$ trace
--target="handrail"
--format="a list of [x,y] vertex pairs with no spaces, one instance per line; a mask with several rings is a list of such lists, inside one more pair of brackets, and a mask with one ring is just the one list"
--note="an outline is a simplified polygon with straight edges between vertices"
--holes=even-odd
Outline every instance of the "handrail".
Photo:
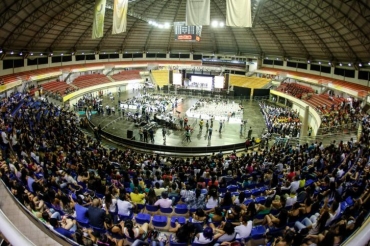
[[37,246],[31,242],[23,233],[19,231],[15,225],[11,222],[3,212],[4,211],[0,210],[0,225],[1,223],[0,231],[11,244],[12,245],[32,246]]

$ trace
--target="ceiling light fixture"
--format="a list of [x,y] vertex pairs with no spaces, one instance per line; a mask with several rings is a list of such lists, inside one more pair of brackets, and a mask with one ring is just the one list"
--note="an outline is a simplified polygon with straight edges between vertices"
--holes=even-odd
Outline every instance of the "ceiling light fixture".
[[14,53],[12,50],[10,54],[13,55]]
[[218,27],[218,22],[219,21],[216,20],[212,21],[211,25],[213,26],[211,27]]
[[359,67],[362,67],[362,65],[363,64],[359,63]]
[[225,23],[224,25],[224,22],[220,22],[219,25],[221,28],[224,27]]
[[338,64],[341,66],[342,66],[342,63]]

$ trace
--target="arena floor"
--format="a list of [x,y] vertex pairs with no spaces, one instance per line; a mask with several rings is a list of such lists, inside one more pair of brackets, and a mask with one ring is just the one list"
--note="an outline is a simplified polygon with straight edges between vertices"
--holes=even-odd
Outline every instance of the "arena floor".
[[[161,145],[190,147],[205,146],[220,146],[244,142],[247,136],[249,127],[252,127],[252,137],[260,137],[262,132],[266,126],[258,105],[256,102],[246,101],[248,102],[243,102],[244,110],[244,118],[247,122],[246,126],[243,130],[243,134],[240,136],[240,124],[235,123],[226,123],[223,127],[221,133],[218,132],[219,128],[219,121],[215,120],[214,122],[212,138],[209,141],[205,134],[206,134],[205,127],[203,127],[203,131],[200,131],[199,124],[199,119],[192,118],[188,117],[189,123],[194,129],[194,130],[191,136],[191,142],[185,142],[184,130],[167,130],[166,142],[163,139],[161,126],[155,132],[155,140],[153,144]],[[94,114],[91,118],[92,123],[95,125],[101,125],[102,129],[107,132],[123,138],[127,138],[127,130],[133,130],[135,138],[138,142],[140,140],[139,133],[139,127],[136,127],[133,121],[127,121],[126,118],[120,120],[117,111],[115,115],[105,116]],[[103,106],[109,105],[110,106],[114,105],[117,109],[118,100],[123,100],[134,97],[139,92],[122,92],[119,99],[117,94],[113,100],[111,100],[107,97],[103,97]],[[193,97],[185,97],[183,103],[178,106],[177,111],[181,111],[181,116],[184,116],[186,111],[196,103],[199,98]]]

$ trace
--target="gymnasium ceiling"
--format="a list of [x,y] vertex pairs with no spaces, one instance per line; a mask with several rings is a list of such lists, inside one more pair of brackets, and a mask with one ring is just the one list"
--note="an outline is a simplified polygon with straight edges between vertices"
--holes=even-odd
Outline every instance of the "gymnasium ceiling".
[[[212,53],[237,55],[275,56],[279,57],[346,62],[370,62],[370,0],[252,0],[254,28],[233,28],[229,27],[215,28],[208,26],[203,26],[201,42],[193,43],[175,41],[173,28],[161,29],[148,24],[149,20],[160,23],[180,21],[185,21],[186,0],[129,0],[129,4],[127,32],[112,36],[112,16],[113,12],[111,7],[113,0],[107,0],[104,38],[91,40],[94,0],[0,0],[0,48],[7,52],[45,52],[52,51],[56,54],[60,52],[70,53],[74,50],[78,52],[94,52],[97,48],[101,52],[146,52],[181,52]],[[211,20],[225,21],[226,9],[225,0],[211,0]]]

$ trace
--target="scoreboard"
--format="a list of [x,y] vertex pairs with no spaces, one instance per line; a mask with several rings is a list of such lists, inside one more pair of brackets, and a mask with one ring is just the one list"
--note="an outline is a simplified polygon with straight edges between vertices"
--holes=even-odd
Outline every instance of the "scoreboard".
[[174,26],[175,40],[182,41],[200,41],[202,26],[188,26],[187,27],[186,22],[174,22]]

